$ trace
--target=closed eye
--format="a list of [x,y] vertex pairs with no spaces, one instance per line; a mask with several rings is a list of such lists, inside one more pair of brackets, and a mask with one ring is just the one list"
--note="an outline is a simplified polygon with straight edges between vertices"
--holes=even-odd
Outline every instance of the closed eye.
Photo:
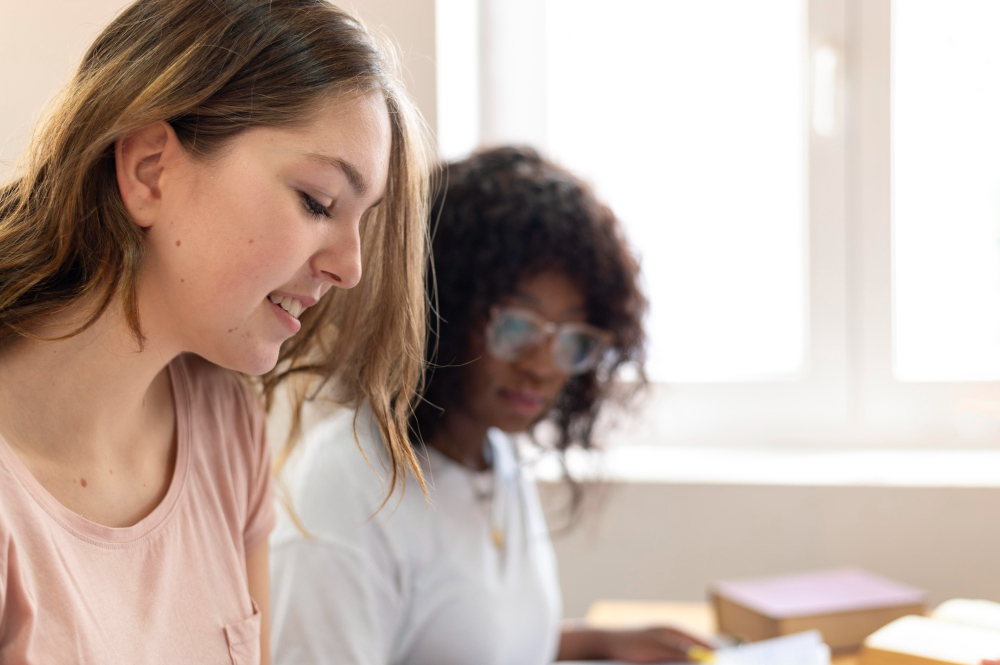
[[302,201],[307,213],[314,217],[318,217],[322,216],[327,218],[331,217],[330,211],[324,206],[307,194],[303,192],[299,192]]

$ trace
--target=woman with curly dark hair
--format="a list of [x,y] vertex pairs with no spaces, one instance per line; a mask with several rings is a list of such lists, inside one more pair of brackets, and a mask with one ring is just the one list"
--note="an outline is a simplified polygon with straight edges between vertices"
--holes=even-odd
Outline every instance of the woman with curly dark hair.
[[499,148],[448,165],[433,208],[438,217],[432,248],[436,278],[428,281],[440,320],[429,345],[429,382],[411,421],[415,440],[423,441],[429,503],[418,492],[392,497],[388,509],[377,513],[385,493],[372,479],[369,463],[384,480],[386,455],[374,431],[357,427],[365,459],[343,441],[352,437],[352,422],[368,420],[364,411],[334,416],[313,430],[289,474],[293,503],[309,536],[287,524],[279,527],[273,552],[277,661],[422,665],[471,664],[524,665],[566,660],[613,658],[630,662],[682,661],[699,641],[675,630],[607,631],[560,628],[561,606],[554,555],[533,481],[522,473],[510,434],[528,432],[545,419],[555,424],[557,449],[591,445],[594,423],[619,368],[629,362],[642,373],[646,300],[637,286],[638,267],[613,213],[577,178],[526,148]]

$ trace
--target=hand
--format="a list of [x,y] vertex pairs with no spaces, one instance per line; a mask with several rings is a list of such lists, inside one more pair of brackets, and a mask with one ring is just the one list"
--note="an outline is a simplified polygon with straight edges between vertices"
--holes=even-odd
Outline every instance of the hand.
[[687,650],[694,646],[700,646],[711,649],[711,645],[685,632],[670,627],[656,627],[634,630],[606,631],[604,658],[632,663],[687,662]]

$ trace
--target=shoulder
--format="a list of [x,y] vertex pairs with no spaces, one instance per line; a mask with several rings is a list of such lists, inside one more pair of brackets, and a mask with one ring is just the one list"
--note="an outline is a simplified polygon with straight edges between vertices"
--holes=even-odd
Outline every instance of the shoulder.
[[[11,584],[12,575],[16,577],[20,559],[23,568],[23,552],[19,557],[19,550],[27,543],[47,542],[51,539],[43,527],[44,521],[39,519],[34,503],[24,490],[16,474],[8,465],[5,456],[15,454],[7,448],[0,451],[0,638],[2,638],[5,613],[8,603],[8,589]],[[4,441],[0,439],[0,446],[8,446]]]
[[[0,500],[0,624],[2,624],[3,610],[8,576],[9,554],[13,547],[13,540],[11,530],[11,525],[15,518],[10,513],[10,505],[14,502],[7,500]],[[17,481],[9,475],[0,461],[0,479],[4,481],[0,486],[0,497],[4,494],[3,488],[11,488]],[[1,440],[0,445],[6,445]]]
[[427,516],[427,504],[413,475],[406,474],[405,490],[399,481],[391,497],[387,495],[391,480],[391,464],[376,421],[370,410],[364,407],[356,411],[344,409],[331,415],[310,429],[302,440],[301,447],[282,474],[282,481],[287,488],[294,508],[305,527],[311,532],[336,539],[351,539],[351,535],[364,528],[398,533],[425,523]]

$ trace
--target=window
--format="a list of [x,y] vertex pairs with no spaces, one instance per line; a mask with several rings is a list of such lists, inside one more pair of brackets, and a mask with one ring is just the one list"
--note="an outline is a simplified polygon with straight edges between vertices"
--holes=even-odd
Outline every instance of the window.
[[1000,122],[1000,88],[994,83],[1000,70],[1000,42],[995,38],[1000,27],[1000,4],[980,1],[899,0],[894,5],[892,41],[892,79],[893,275],[895,318],[894,345],[897,377],[917,381],[1000,380]]
[[[474,91],[457,85],[478,104],[478,143],[529,142],[586,178],[615,209],[640,255],[652,304],[649,323],[653,388],[641,414],[614,438],[632,443],[722,445],[970,447],[995,445],[1000,429],[993,401],[1000,382],[1000,124],[1000,92],[990,83],[1000,69],[1000,7],[972,0],[706,0],[623,0],[612,5],[591,0],[478,0],[477,41],[465,54],[478,73]],[[453,130],[439,127],[447,158],[467,152],[475,142],[447,141]],[[439,0],[439,21],[447,20],[449,0]]]
[[[663,2],[621,0],[610,13],[598,0],[548,0],[546,21],[547,149],[550,155],[595,183],[624,223],[633,245],[646,249],[642,267],[652,306],[647,326],[651,340],[649,375],[663,381],[722,381],[798,375],[805,363],[806,293],[806,161],[805,20],[802,0]],[[596,40],[608,43],[605,48],[593,48]]]

